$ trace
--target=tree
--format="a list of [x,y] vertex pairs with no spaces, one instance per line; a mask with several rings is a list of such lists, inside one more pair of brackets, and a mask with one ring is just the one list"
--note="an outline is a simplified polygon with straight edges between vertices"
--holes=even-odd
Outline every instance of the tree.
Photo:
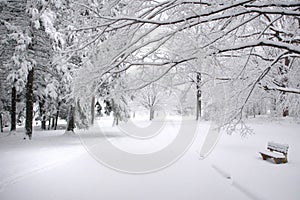
[[[7,66],[9,72],[8,76],[8,80],[12,82],[12,110],[11,108],[12,127],[13,129],[15,122],[15,109],[17,92],[21,92],[25,87],[26,93],[26,122],[25,126],[26,134],[30,139],[32,135],[33,104],[36,100],[35,94],[39,97],[40,101],[44,101],[43,94],[35,93],[40,91],[37,87],[46,87],[48,83],[45,77],[47,73],[51,72],[51,61],[54,50],[59,50],[63,44],[61,36],[54,27],[55,19],[55,14],[53,10],[57,10],[61,3],[60,1],[50,2],[36,0],[34,1],[16,1],[2,2],[5,11],[1,11],[1,23],[5,24],[5,28],[8,37],[3,38],[2,43],[9,44],[9,51],[3,56],[11,55],[11,58],[6,60],[4,64]],[[33,81],[38,78],[40,78],[37,83]]]
[[153,83],[153,84],[147,86],[140,90],[137,94],[135,98],[141,105],[149,111],[149,120],[153,120],[155,115],[155,112],[159,110],[160,104],[162,103],[163,97],[165,94],[162,89],[162,88],[159,87],[158,84]]
[[[33,85],[33,90],[27,88],[27,93],[54,84],[56,77],[71,76],[74,87],[69,86],[68,97],[58,97],[61,101],[55,106],[58,113],[62,101],[68,104],[78,126],[87,127],[94,121],[94,98],[103,98],[118,106],[114,106],[117,120],[121,110],[125,112],[127,96],[124,91],[138,90],[149,87],[174,71],[184,80],[184,88],[188,88],[194,83],[196,93],[197,117],[201,116],[200,111],[210,117],[219,113],[217,109],[224,109],[225,116],[222,125],[242,123],[243,118],[248,115],[258,100],[258,95],[273,99],[273,106],[279,114],[299,116],[299,100],[300,88],[298,78],[293,76],[299,69],[299,32],[300,20],[299,3],[292,1],[281,1],[263,2],[258,0],[208,1],[196,1],[192,0],[182,1],[173,0],[159,1],[131,1],[127,0],[117,1],[37,1],[19,1],[1,2],[1,7],[6,8],[1,10],[1,23],[5,26],[3,33],[1,28],[1,61],[5,66],[5,71],[12,86],[19,93],[27,86]],[[157,73],[149,79],[141,82],[133,88],[129,88],[126,78],[126,72],[151,65]],[[218,90],[216,85],[221,85],[226,92],[226,108],[208,100]],[[36,92],[33,102],[39,99],[47,104],[53,101],[49,94]],[[263,110],[270,110],[271,103],[265,102]],[[36,80],[37,76],[42,78],[30,84],[28,80]],[[5,45],[9,47],[5,54],[3,50]],[[53,115],[55,108],[47,111]],[[34,72],[33,79],[27,76]],[[12,109],[15,101],[12,95]],[[32,113],[28,113],[28,123]],[[61,92],[52,89],[57,95]],[[31,101],[28,95],[28,108]],[[21,12],[25,17],[19,18]],[[54,70],[58,67],[65,70]],[[44,59],[52,61],[47,63]],[[207,110],[205,106],[212,107]]]
[[[28,45],[30,41],[30,37],[26,31],[29,21],[27,15],[25,15],[26,7],[26,1],[13,1],[11,2],[1,2],[1,7],[3,8],[1,11],[1,32],[3,35],[1,33],[1,63],[6,69],[4,70],[7,81],[11,83],[11,106],[10,110],[11,116],[11,131],[16,131],[16,110],[17,92],[21,91],[25,84],[26,79],[23,75],[28,64],[26,60],[26,45]],[[19,17],[24,14],[24,17]]]
[[[177,66],[194,61],[206,62],[207,58],[213,60],[219,69],[214,72],[210,71],[208,75],[214,78],[215,84],[225,84],[224,88],[229,91],[229,96],[233,98],[228,106],[230,110],[227,114],[223,124],[236,124],[242,121],[248,103],[257,89],[264,89],[270,91],[281,91],[285,93],[299,93],[299,86],[292,84],[296,88],[290,88],[285,85],[271,87],[272,80],[268,77],[274,69],[288,58],[299,59],[300,52],[298,38],[299,34],[296,30],[299,26],[299,4],[291,1],[262,2],[254,0],[243,0],[239,1],[166,1],[162,2],[152,1],[136,1],[132,4],[123,4],[123,11],[113,16],[106,15],[92,8],[88,4],[82,5],[87,9],[97,14],[101,22],[100,36],[116,30],[117,34],[126,33],[130,39],[125,43],[124,47],[119,49],[111,61],[101,67],[107,75],[112,75],[136,66],[150,65],[165,69],[158,77],[152,80],[154,83]],[[202,38],[194,41],[197,45],[185,47],[179,51],[167,48],[167,44],[174,41],[186,40],[181,36],[197,27],[200,31],[197,36]],[[146,59],[156,56],[160,51],[160,56],[155,60]],[[291,62],[291,71],[298,67]],[[288,26],[280,21],[284,20],[290,24],[297,24]],[[152,83],[147,82],[139,89]],[[90,26],[81,28],[88,30]],[[171,50],[174,56],[169,56]],[[125,64],[120,68],[121,63]]]

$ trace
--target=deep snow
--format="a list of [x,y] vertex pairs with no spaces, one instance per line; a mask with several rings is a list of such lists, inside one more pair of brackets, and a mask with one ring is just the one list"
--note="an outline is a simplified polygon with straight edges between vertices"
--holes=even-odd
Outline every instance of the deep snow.
[[[86,151],[77,135],[64,135],[64,130],[54,131],[41,131],[35,130],[33,141],[23,140],[22,127],[16,135],[6,136],[8,131],[1,133],[0,144],[0,200],[23,199],[41,199],[45,200],[52,199],[125,199],[147,199],[151,200],[200,199],[285,199],[294,200],[299,199],[300,195],[299,187],[300,183],[300,124],[289,119],[270,121],[261,118],[249,120],[255,134],[244,138],[237,134],[230,136],[223,133],[215,148],[207,158],[201,160],[199,152],[210,126],[210,122],[200,121],[197,138],[187,152],[177,162],[166,168],[153,173],[134,175],[113,170],[99,163]],[[118,128],[103,123],[101,129],[110,135],[109,140],[118,147],[134,153],[140,151],[149,153],[161,149],[174,138],[173,131],[176,120],[171,120],[165,126],[166,130],[164,135],[157,136],[140,143],[121,134]],[[276,165],[270,161],[263,161],[258,152],[264,149],[268,141],[290,144],[287,164]],[[87,140],[94,141],[94,129],[87,131],[76,131]],[[141,122],[142,126],[148,123]]]

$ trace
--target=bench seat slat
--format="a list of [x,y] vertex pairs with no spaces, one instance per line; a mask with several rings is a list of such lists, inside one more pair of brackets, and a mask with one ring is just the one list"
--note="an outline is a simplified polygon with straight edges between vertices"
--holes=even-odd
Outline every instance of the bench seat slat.
[[272,142],[268,142],[268,146],[267,148],[272,150],[287,154],[289,146],[290,145],[284,144],[280,144]]
[[285,158],[285,156],[283,154],[269,151],[265,150],[260,152],[261,153],[274,158]]

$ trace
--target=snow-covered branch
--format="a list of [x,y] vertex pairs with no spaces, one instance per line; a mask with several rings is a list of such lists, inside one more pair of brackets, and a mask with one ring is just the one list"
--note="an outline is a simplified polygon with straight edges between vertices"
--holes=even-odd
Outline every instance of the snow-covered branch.
[[268,86],[267,85],[262,87],[266,90],[271,90],[283,92],[287,93],[291,93],[298,94],[300,95],[300,89],[296,88],[284,87],[274,86],[276,87]]
[[259,40],[242,44],[230,47],[224,47],[219,49],[217,53],[221,53],[229,51],[235,51],[251,47],[264,46],[268,46],[277,48],[282,49],[284,49],[297,54],[300,54],[300,47],[290,44],[282,42],[262,39]]
[[256,3],[250,4],[246,4],[245,7],[254,7],[258,8],[267,7],[299,7],[300,5],[300,3],[298,2],[290,2],[274,1],[276,2],[272,1],[270,2]]

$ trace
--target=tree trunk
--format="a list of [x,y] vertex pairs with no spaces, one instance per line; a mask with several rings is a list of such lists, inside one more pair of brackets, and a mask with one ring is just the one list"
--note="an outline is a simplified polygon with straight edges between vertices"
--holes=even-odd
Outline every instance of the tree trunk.
[[[289,116],[289,108],[287,107],[286,106],[283,110],[282,116],[284,117]],[[289,69],[288,68],[290,67],[290,60],[287,56],[285,59],[285,68]],[[285,79],[284,83],[283,83],[286,88],[288,85],[288,79]],[[285,94],[284,98],[286,98],[286,94],[284,93],[282,94]],[[286,71],[285,73],[287,73]]]
[[51,117],[49,115],[48,124],[48,130],[50,130],[51,126]]
[[276,114],[277,106],[277,102],[276,98],[273,98],[272,102],[271,100],[271,113],[274,117]]
[[42,130],[46,130],[46,117],[43,113],[41,123],[41,128]]
[[283,113],[282,116],[285,117],[289,116],[289,111],[288,107],[286,107],[283,109]]
[[60,107],[61,103],[60,101],[58,104],[56,116],[54,117],[56,117],[55,120],[54,130],[56,130],[57,129],[58,121],[60,111]]
[[154,118],[154,109],[152,108],[150,108],[150,120],[151,122]]
[[67,131],[75,132],[74,131],[75,124],[74,117],[74,110],[75,110],[74,106],[70,106],[69,113],[68,111],[68,116]]
[[26,119],[25,126],[26,134],[29,138],[30,140],[32,137],[32,130],[33,112],[33,89],[34,73],[34,69],[32,68],[29,72],[27,77],[26,90]]
[[3,126],[2,117],[2,113],[0,113],[0,131],[3,132]]
[[91,125],[95,124],[94,123],[95,113],[95,96],[92,97],[91,106]]
[[53,115],[52,120],[51,129],[54,129],[55,123],[55,117]]
[[196,120],[199,120],[200,119],[202,110],[201,105],[201,87],[200,89],[201,81],[201,73],[199,72],[197,72],[196,79]]
[[16,101],[17,99],[16,94],[17,96],[16,88],[14,87],[12,88],[11,99],[11,126],[10,131],[16,131]]
[[42,130],[46,130],[46,119],[44,106],[45,102],[46,101],[42,98],[38,98],[40,99],[39,102],[39,109],[41,120],[41,128]]

